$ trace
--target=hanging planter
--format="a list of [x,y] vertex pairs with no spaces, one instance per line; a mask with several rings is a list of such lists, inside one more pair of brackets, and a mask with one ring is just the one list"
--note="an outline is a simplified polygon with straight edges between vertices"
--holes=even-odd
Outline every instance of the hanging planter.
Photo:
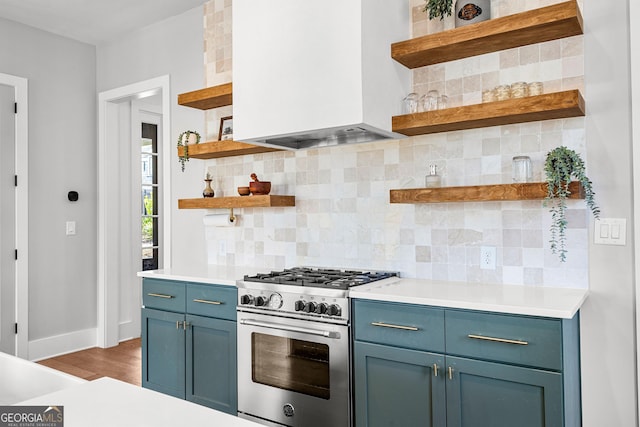
[[595,202],[591,182],[585,174],[585,165],[579,154],[563,145],[547,153],[545,167],[546,181],[548,185],[547,195],[544,202],[544,206],[550,206],[550,211],[552,215],[551,234],[550,242],[552,253],[558,254],[561,262],[566,262],[566,229],[567,225],[566,212],[567,207],[566,200],[571,193],[568,186],[573,178],[580,182],[585,194],[585,201],[595,218],[599,218],[600,211]]
[[439,18],[443,20],[445,16],[451,16],[452,12],[453,0],[425,0],[425,4],[423,8],[423,11],[428,14],[430,20],[432,19]]
[[177,147],[183,147],[183,155],[179,157],[182,173],[185,169],[185,163],[189,161],[188,146],[191,145],[198,144],[201,138],[199,133],[195,131],[188,130],[180,134],[178,138]]

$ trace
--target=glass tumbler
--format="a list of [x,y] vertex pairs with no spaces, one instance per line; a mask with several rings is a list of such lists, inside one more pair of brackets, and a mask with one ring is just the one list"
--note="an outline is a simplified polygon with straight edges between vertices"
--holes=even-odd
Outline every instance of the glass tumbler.
[[530,157],[526,156],[517,156],[512,158],[512,173],[513,181],[517,183],[521,183],[530,182],[532,179],[532,166]]
[[424,99],[424,111],[433,111],[438,109],[438,102],[439,94],[437,90],[431,90],[429,91],[428,91]]
[[403,99],[404,113],[407,114],[412,114],[418,112],[418,104],[419,98],[418,94],[414,93],[410,93]]

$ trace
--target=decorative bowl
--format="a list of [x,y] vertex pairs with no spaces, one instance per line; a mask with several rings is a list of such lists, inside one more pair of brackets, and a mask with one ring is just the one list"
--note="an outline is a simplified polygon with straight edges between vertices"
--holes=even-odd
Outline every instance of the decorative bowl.
[[238,190],[238,194],[241,196],[246,196],[250,194],[250,188],[247,186],[241,186],[236,190]]
[[254,181],[249,183],[249,187],[251,194],[256,195],[267,195],[270,193],[271,187],[271,182],[267,181]]

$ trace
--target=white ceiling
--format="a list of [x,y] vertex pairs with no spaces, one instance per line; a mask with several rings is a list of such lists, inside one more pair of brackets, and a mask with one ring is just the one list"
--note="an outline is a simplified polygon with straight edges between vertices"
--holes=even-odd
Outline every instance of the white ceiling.
[[203,4],[207,0],[0,0],[0,17],[15,21],[50,32],[91,44],[97,44],[117,38],[121,35],[181,13]]

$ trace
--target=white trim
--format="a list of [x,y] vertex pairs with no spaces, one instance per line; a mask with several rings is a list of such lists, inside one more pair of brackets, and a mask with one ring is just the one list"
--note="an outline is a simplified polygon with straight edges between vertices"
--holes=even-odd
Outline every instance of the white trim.
[[28,79],[0,73],[0,84],[11,86],[15,87],[15,97],[18,107],[15,124],[16,138],[16,154],[15,172],[18,177],[18,186],[16,190],[16,247],[19,255],[16,265],[16,321],[20,327],[16,339],[16,356],[23,358],[29,358],[28,345],[28,264],[28,231],[28,215],[29,211],[28,194]]
[[[633,13],[640,13],[640,5],[635,1],[629,1],[629,13],[630,49],[631,101],[632,141],[632,163],[633,185],[633,207],[634,259],[635,307],[636,373],[635,389],[637,397],[639,392],[640,372],[640,338],[638,334],[640,330],[640,316],[638,312],[640,305],[640,283],[637,278],[640,270],[640,253],[634,242],[640,242],[640,200],[640,51],[640,31],[634,23]],[[640,420],[640,405],[636,404],[636,411]]]
[[[145,93],[162,90],[162,108],[163,112],[162,123],[163,151],[170,152],[170,77],[167,75],[99,93],[98,100],[98,232],[97,264],[98,268],[97,282],[98,286],[97,319],[97,346],[106,347],[117,345],[118,341],[118,307],[119,295],[117,275],[117,266],[111,266],[108,256],[114,252],[118,252],[118,247],[111,247],[107,239],[110,233],[108,221],[110,217],[110,212],[118,208],[107,203],[111,189],[107,175],[109,155],[109,106],[120,101],[135,99]],[[170,250],[171,246],[170,237],[171,210],[170,197],[170,186],[166,184],[163,188],[163,195],[162,214],[165,219],[164,226],[164,268],[170,268]],[[170,164],[166,161],[170,156],[165,156],[162,165],[164,176],[170,176]]]
[[89,329],[81,330],[31,341],[29,343],[29,348],[30,360],[35,361],[41,360],[73,352],[95,347],[96,337],[97,330],[94,327]]

